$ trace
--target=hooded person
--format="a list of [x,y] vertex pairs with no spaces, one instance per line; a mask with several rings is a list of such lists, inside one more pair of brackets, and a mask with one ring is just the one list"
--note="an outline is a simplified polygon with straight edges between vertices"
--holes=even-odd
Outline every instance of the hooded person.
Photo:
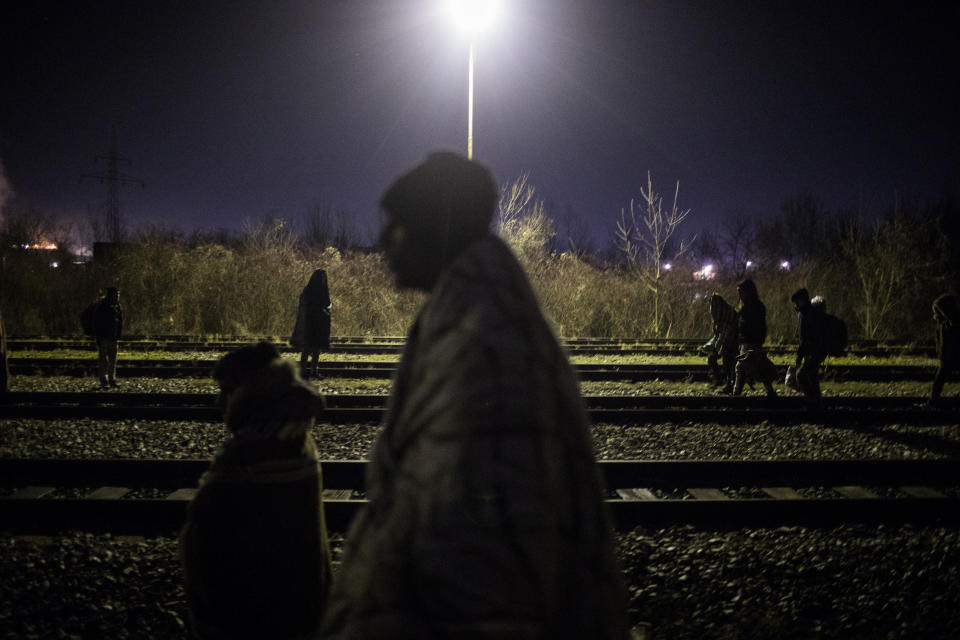
[[186,522],[180,536],[186,595],[194,636],[201,639],[228,638],[313,638],[317,635],[330,580],[330,559],[323,511],[321,474],[315,445],[309,431],[324,402],[299,378],[295,365],[282,359],[274,346],[264,342],[233,351],[221,359],[212,374],[221,386],[220,400],[229,437],[216,454],[209,470],[200,478],[198,491],[188,505]]
[[302,374],[306,377],[318,376],[318,357],[320,352],[330,350],[331,318],[331,301],[326,271],[322,269],[316,269],[300,294],[296,322],[290,341],[291,345],[301,351],[300,365]]
[[819,379],[819,371],[828,354],[824,323],[824,305],[813,306],[807,288],[800,288],[792,294],[791,299],[797,313],[799,341],[795,359],[796,379],[798,388],[804,396],[809,409],[822,409],[822,397]]
[[98,374],[102,388],[117,387],[116,372],[119,340],[123,333],[123,310],[119,301],[119,290],[115,287],[107,287],[103,298],[96,304],[93,310],[93,334],[98,350]]
[[739,350],[735,371],[734,395],[741,394],[745,383],[748,379],[758,381],[762,383],[769,397],[775,397],[776,393],[771,383],[776,376],[776,369],[763,350],[763,344],[767,336],[766,309],[760,299],[755,283],[750,279],[746,279],[737,285],[739,304],[737,310],[737,339]]
[[455,153],[435,153],[392,185],[380,201],[387,217],[380,238],[398,285],[430,292],[409,333],[383,427],[373,448],[367,474],[367,502],[347,533],[342,565],[333,588],[323,628],[323,638],[543,638],[558,637],[627,638],[626,597],[614,554],[611,520],[603,496],[578,385],[568,361],[543,316],[522,268],[504,243],[488,231],[498,192],[486,168]]
[[717,386],[723,386],[726,393],[732,393],[735,371],[735,362],[737,355],[737,317],[736,312],[730,304],[719,294],[715,293],[710,296],[710,309],[713,331],[712,336],[708,343],[708,366],[713,376]]

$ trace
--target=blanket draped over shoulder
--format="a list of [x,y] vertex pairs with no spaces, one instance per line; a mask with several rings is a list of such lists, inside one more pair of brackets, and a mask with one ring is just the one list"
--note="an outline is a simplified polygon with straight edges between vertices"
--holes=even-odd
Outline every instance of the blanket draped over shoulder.
[[626,614],[622,580],[614,559],[611,522],[605,506],[580,393],[569,363],[544,319],[521,267],[500,239],[490,236],[468,247],[445,271],[411,329],[395,381],[391,406],[368,469],[368,505],[348,532],[344,562],[329,603],[324,638],[559,637],[626,638]]

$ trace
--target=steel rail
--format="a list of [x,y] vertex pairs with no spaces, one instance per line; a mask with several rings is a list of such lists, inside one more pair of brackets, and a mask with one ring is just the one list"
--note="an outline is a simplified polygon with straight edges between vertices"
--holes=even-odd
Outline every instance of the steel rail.
[[[81,392],[10,392],[0,395],[0,405],[68,405],[91,406],[111,405],[136,406],[217,406],[217,393],[157,393],[90,390]],[[639,408],[747,408],[751,407],[786,408],[801,408],[805,405],[801,396],[779,396],[775,398],[753,395],[730,396],[725,394],[711,395],[583,395],[586,407],[612,409]],[[928,398],[917,396],[838,396],[823,398],[826,408],[890,409],[895,408],[907,409],[921,407]],[[386,394],[349,394],[329,393],[324,395],[327,405],[332,408],[385,407],[390,399]],[[944,399],[944,407],[955,408],[959,407],[957,399]]]
[[[641,340],[631,339],[595,339],[571,338],[560,341],[571,355],[696,355],[705,339]],[[228,351],[256,342],[257,338],[220,340],[175,338],[166,340],[158,338],[129,338],[120,340],[120,351]],[[397,337],[359,338],[344,337],[331,339],[330,352],[348,354],[400,354],[406,339]],[[856,356],[884,357],[908,355],[935,357],[934,345],[927,343],[912,343],[881,345],[874,341],[852,341],[847,350],[848,354]],[[96,352],[95,346],[90,339],[72,337],[60,339],[18,338],[8,339],[8,349],[13,352],[26,350],[45,351],[68,349]],[[794,344],[776,344],[767,346],[767,352],[776,355],[793,354],[796,348]],[[268,340],[282,352],[297,352],[286,342],[272,338]]]
[[[921,409],[832,409],[814,413],[800,408],[769,408],[760,406],[753,408],[711,409],[707,408],[636,408],[616,409],[586,408],[587,415],[591,423],[640,427],[655,424],[716,424],[726,426],[781,425],[814,424],[851,427],[892,425],[955,425],[960,423],[960,412],[954,409],[933,411]],[[218,407],[133,406],[4,405],[0,409],[0,419],[79,420],[137,420],[217,423],[223,418]],[[323,424],[377,424],[384,420],[386,409],[378,407],[329,407],[317,417]]]
[[[891,522],[914,521],[957,522],[960,517],[960,500],[929,486],[956,487],[960,460],[758,461],[606,461],[597,463],[607,486],[616,489],[621,498],[606,500],[619,530],[684,523],[715,527],[769,526],[791,524],[819,526],[858,522]],[[181,487],[195,487],[197,478],[210,464],[205,460],[14,460],[0,460],[0,486],[20,490],[0,499],[0,530],[19,532],[45,532],[74,529],[128,533],[171,533],[181,526],[192,491]],[[363,491],[364,461],[324,461],[320,463],[327,492],[323,502],[330,530],[344,530],[364,501],[345,497]],[[122,499],[126,488],[142,486],[177,489],[165,499]],[[772,498],[729,498],[718,487],[762,487]],[[837,492],[851,497],[805,498],[790,487],[836,487]],[[94,488],[83,498],[41,498],[55,487]],[[679,499],[656,499],[650,487],[688,488],[689,496]],[[884,498],[859,485],[891,487],[899,485],[906,497]]]
[[[708,381],[710,377],[707,365],[673,364],[631,364],[609,365],[575,364],[574,369],[582,381],[615,381],[636,382],[656,380]],[[828,365],[824,370],[823,379],[841,381],[878,381],[931,380],[936,366],[932,365]],[[217,361],[211,360],[120,360],[116,371],[119,378],[147,377],[169,378],[174,377],[209,377]],[[97,360],[10,358],[9,363],[11,375],[61,375],[79,377],[96,375]],[[389,379],[394,377],[396,362],[327,361],[320,364],[317,373],[326,378],[340,378]]]

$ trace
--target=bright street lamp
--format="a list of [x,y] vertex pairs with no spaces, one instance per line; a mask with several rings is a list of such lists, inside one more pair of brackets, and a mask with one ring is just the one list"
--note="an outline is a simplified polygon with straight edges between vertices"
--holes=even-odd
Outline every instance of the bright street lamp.
[[473,123],[474,101],[474,76],[475,42],[476,36],[494,22],[500,10],[501,0],[446,0],[447,9],[453,21],[462,31],[466,32],[469,38],[468,95],[468,118],[467,157],[472,160],[473,154]]

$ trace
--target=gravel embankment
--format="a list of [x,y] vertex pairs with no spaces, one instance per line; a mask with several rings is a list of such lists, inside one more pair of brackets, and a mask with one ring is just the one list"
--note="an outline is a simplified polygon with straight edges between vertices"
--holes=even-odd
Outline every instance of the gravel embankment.
[[[648,622],[651,638],[960,638],[960,527],[906,526],[890,527],[849,526],[826,529],[798,528],[714,531],[683,527],[655,530],[638,529],[619,535],[619,554],[630,592],[631,614],[635,622]],[[76,533],[52,537],[0,537],[0,638],[186,638],[186,619],[175,538],[143,539]],[[960,443],[960,426],[936,427],[893,426],[870,431],[820,427],[815,425],[730,427],[712,425],[667,424],[630,427],[600,425],[592,431],[599,458],[695,459],[788,458],[931,458],[946,455],[938,443]],[[195,423],[2,420],[0,424],[0,457],[210,457],[224,436],[222,425]],[[323,458],[352,459],[366,457],[378,429],[372,425],[318,425],[314,434]],[[92,385],[88,379],[15,379],[15,390],[80,390]],[[138,380],[136,391],[214,391],[209,382],[186,380]],[[333,536],[334,558],[338,559],[342,538]],[[364,385],[362,392],[379,392]]]

